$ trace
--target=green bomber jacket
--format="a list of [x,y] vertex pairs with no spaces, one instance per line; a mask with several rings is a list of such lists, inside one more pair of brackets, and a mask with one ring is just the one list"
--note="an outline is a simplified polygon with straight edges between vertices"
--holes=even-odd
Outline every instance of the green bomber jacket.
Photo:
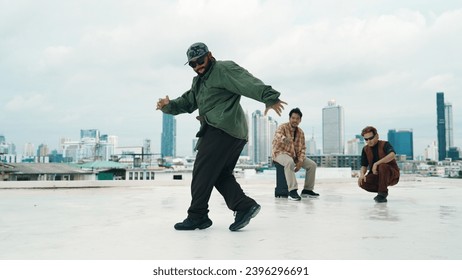
[[254,76],[245,69],[241,67],[232,61],[217,61],[213,60],[210,69],[202,76],[197,75],[193,79],[191,88],[178,98],[170,100],[169,104],[163,107],[162,111],[168,114],[177,115],[183,113],[192,113],[198,108],[200,119],[205,121],[209,125],[215,127],[224,131],[235,138],[248,140],[248,126],[244,112],[240,104],[240,97],[244,96],[258,101],[264,103],[267,107],[271,106],[279,101],[280,93]]

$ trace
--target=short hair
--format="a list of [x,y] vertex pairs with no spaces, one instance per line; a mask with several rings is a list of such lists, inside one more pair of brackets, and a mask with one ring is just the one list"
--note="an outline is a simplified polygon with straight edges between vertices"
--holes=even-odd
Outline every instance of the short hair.
[[299,108],[296,108],[292,109],[289,113],[289,117],[291,117],[293,113],[295,113],[299,115],[301,119],[302,117],[302,113],[300,109]]
[[371,132],[375,135],[373,136],[377,135],[377,129],[375,127],[371,126],[367,126],[362,130],[361,135],[362,136],[364,136],[364,134]]

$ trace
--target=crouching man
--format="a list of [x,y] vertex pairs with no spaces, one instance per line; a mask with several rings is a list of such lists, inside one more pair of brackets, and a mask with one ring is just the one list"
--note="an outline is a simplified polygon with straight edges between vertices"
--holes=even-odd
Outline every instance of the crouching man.
[[362,151],[361,160],[361,168],[358,182],[358,186],[369,192],[374,192],[378,193],[374,200],[379,203],[387,202],[388,190],[388,186],[392,186],[398,183],[400,175],[399,169],[395,159],[395,152],[392,146],[389,142],[380,140],[376,128],[368,126],[363,129],[361,134],[366,143]]

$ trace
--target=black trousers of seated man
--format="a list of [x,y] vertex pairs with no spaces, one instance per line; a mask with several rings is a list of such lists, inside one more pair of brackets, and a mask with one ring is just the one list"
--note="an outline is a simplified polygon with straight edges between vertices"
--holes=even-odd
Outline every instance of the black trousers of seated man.
[[214,186],[218,190],[223,197],[229,209],[235,211],[244,211],[256,204],[255,200],[245,195],[240,185],[236,180],[233,174],[234,169],[242,150],[247,141],[233,137],[221,130],[208,125],[204,134],[200,140],[198,147],[198,152],[194,164],[192,181],[191,186],[191,193],[192,197],[191,204],[188,210],[188,217],[194,219],[200,218],[208,214],[208,203]]

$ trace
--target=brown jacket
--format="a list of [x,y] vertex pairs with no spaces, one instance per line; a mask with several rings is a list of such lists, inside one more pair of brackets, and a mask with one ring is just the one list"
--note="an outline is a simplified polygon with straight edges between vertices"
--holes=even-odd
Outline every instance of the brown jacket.
[[[384,146],[386,142],[387,141],[379,140],[377,144],[378,146],[378,158],[379,160],[383,158],[387,155],[384,151]],[[373,164],[373,152],[371,147],[365,145],[364,149],[369,164],[369,168],[371,168]],[[389,165],[392,169],[396,171],[392,173],[397,174],[397,177],[393,179],[399,180],[399,168],[395,159],[393,159],[393,160],[385,164]]]

